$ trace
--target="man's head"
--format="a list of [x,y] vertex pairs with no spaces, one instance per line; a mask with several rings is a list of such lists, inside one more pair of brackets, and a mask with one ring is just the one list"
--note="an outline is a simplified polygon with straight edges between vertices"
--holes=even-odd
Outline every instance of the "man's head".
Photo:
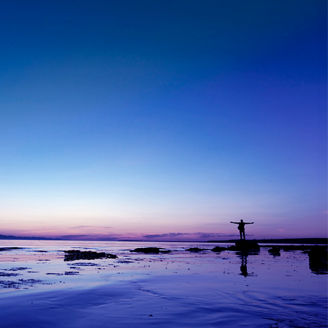
[[243,223],[243,219],[239,220]]

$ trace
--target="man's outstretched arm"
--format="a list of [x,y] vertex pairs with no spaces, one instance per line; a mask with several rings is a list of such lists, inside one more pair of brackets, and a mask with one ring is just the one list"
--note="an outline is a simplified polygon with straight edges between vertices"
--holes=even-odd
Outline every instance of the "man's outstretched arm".
[[254,222],[250,222],[250,223],[245,222],[245,224],[254,224]]
[[237,224],[239,224],[239,222],[236,222],[230,221],[230,223]]

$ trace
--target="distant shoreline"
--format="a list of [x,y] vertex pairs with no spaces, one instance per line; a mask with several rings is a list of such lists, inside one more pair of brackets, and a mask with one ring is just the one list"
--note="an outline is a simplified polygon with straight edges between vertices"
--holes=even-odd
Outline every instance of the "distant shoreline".
[[[105,242],[103,241],[112,242],[170,242],[205,243],[234,243],[240,239],[218,240],[202,240],[204,241],[198,240],[143,240],[139,239],[133,240],[127,240],[121,239],[121,240],[89,239],[90,240],[84,239],[48,238],[44,237],[26,237],[14,236],[0,235],[0,240],[31,240],[38,241],[36,240],[45,241],[47,240],[52,241],[62,241],[91,242]],[[277,238],[273,239],[248,239],[255,241],[259,243],[270,243],[277,244],[281,243],[290,244],[328,244],[328,238]]]

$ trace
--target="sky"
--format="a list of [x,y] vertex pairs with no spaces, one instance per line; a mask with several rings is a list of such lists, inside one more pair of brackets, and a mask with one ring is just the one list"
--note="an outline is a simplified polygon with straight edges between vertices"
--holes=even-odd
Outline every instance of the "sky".
[[68,236],[72,238],[203,240],[217,238],[230,238],[238,235],[237,227],[228,222],[243,219],[256,222],[245,231],[251,237],[327,237],[327,138],[326,95],[327,79],[326,2],[321,0],[308,1],[274,0],[135,1],[67,0],[63,1],[9,0],[0,2],[0,234],[26,236]]

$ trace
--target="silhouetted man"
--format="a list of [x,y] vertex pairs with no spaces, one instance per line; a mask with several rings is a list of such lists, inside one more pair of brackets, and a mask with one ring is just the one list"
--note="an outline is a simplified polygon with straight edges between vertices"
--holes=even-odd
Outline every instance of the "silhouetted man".
[[241,219],[240,222],[234,222],[232,221],[229,223],[238,224],[238,229],[240,233],[240,238],[241,240],[245,240],[245,225],[248,224],[254,224],[254,222],[249,222],[251,223],[245,222]]

